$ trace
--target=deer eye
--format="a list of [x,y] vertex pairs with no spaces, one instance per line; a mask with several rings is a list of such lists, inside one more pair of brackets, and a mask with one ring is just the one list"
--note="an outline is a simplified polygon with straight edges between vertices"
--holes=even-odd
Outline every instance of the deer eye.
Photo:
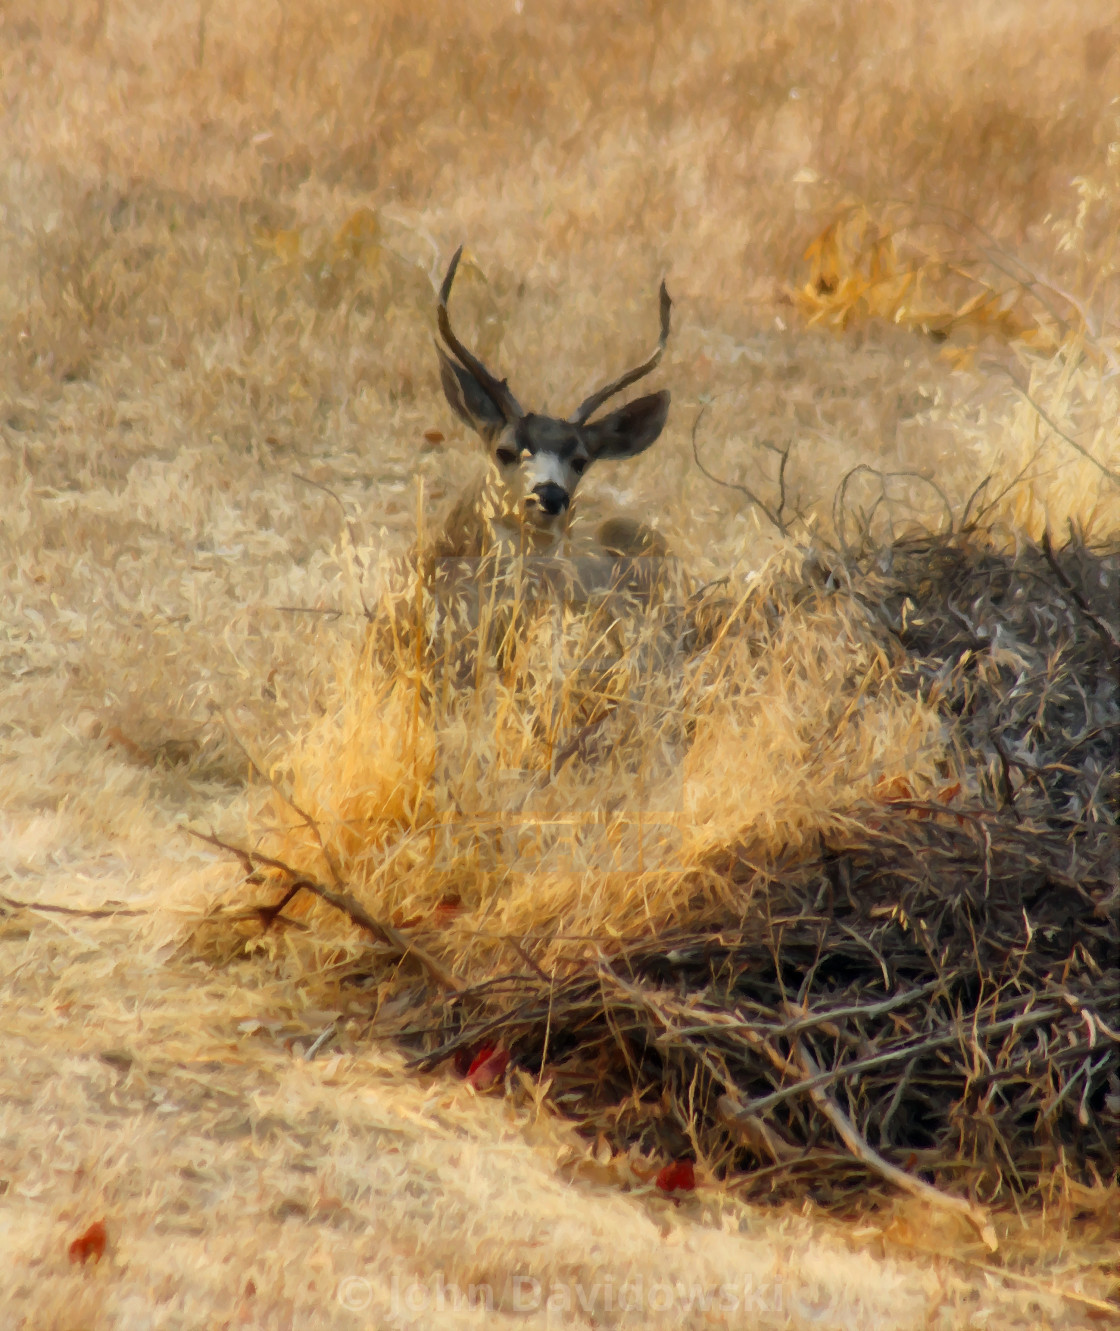
[[588,460],[581,457],[572,458],[571,464],[571,468],[577,476],[582,476],[588,465]]
[[496,458],[500,465],[507,466],[515,464],[518,461],[517,454],[513,451],[505,447],[496,449]]

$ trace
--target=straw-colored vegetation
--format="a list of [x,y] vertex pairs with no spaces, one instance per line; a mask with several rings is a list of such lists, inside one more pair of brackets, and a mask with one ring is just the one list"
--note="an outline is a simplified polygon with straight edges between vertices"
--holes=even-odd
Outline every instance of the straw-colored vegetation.
[[[448,990],[491,981],[559,985],[596,959],[739,925],[784,869],[865,841],[895,816],[907,855],[919,828],[950,839],[985,798],[1042,822],[1036,750],[1001,755],[948,722],[947,705],[1015,676],[1039,713],[1076,698],[1116,619],[1061,581],[1120,537],[1120,39],[1112,3],[634,4],[165,4],[13,2],[0,9],[0,938],[5,1065],[0,1103],[0,1210],[6,1241],[3,1324],[41,1328],[479,1324],[433,1306],[435,1282],[490,1285],[510,1325],[1075,1326],[1115,1309],[1116,1191],[1092,1153],[1033,1157],[1018,1191],[1005,1160],[986,1234],[926,1199],[873,1190],[878,1207],[854,1218],[850,1187],[760,1206],[708,1129],[687,1084],[623,1103],[575,1077],[537,1067],[515,1060],[486,1096],[444,1064],[418,1073],[405,1060],[447,1040]],[[513,649],[464,678],[441,657],[439,608],[401,574],[401,559],[481,465],[441,397],[433,347],[433,277],[463,240],[456,324],[528,405],[562,412],[648,349],[662,274],[674,297],[674,332],[655,384],[674,392],[666,435],[641,460],[593,468],[578,497],[582,523],[624,509],[666,533],[678,562],[668,603],[607,629],[577,608],[525,616]],[[955,584],[943,565],[923,583],[904,538],[965,528],[1003,559],[1025,551],[1093,647],[999,641],[931,689],[885,640],[875,594],[938,642],[937,610],[910,590]],[[1105,835],[1116,772],[1094,731],[1064,792],[1067,813]],[[737,1309],[623,1304],[621,1286],[754,1291]],[[699,1188],[670,1200],[652,1184],[669,1141],[696,1158]],[[1115,917],[1115,850],[1085,877],[1087,923]],[[1116,689],[1100,671],[1083,713],[1115,736]],[[70,1260],[67,1245],[98,1220],[108,1236],[101,1262]],[[185,832],[186,826],[273,858],[248,867]],[[278,921],[264,912],[300,874],[335,901],[301,890]],[[542,1305],[525,1315],[510,1302],[515,1277],[540,1281]],[[1088,1083],[1066,1093],[1062,1114],[1088,1113]],[[1093,1093],[1114,1124],[1120,1085]]]

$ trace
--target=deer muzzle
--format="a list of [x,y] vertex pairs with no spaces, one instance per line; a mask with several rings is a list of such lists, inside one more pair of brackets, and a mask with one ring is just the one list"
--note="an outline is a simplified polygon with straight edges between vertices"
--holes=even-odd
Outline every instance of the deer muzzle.
[[535,485],[526,500],[527,504],[537,506],[543,514],[552,517],[558,516],[570,506],[570,495],[563,487],[554,482],[545,482]]

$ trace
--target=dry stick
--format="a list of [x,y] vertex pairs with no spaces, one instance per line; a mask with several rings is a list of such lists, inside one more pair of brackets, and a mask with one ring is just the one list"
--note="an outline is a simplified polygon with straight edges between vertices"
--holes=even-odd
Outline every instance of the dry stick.
[[[644,1008],[660,1022],[668,1036],[679,1035],[665,1009],[651,998],[641,987],[627,983],[611,968],[604,955],[600,952],[598,971],[601,981],[605,976],[610,978],[618,989],[630,1000],[632,1006]],[[762,1048],[778,1070],[796,1076],[794,1067],[763,1038],[753,1031],[747,1030],[744,1034],[748,1042]],[[689,1042],[689,1046],[699,1062],[703,1064],[715,1081],[727,1085],[726,1079],[712,1066],[708,1053]],[[732,1103],[727,1095],[721,1098],[720,1104]]]
[[[1065,330],[1069,330],[1069,321],[1060,316],[1049,301],[1043,299],[1036,288],[1042,287],[1066,302],[1079,318],[1095,349],[1102,354],[1114,370],[1119,368],[1116,356],[1107,345],[1101,341],[1101,332],[1085,303],[1045,273],[1033,267],[1017,255],[1010,254],[1002,248],[991,234],[964,213],[959,213],[989,245],[988,257],[991,262],[1018,282],[1025,291],[1030,291]],[[1026,276],[1020,276],[1002,265],[1000,259],[1016,267]],[[945,205],[940,205],[944,211],[960,212]]]
[[986,368],[995,369],[1006,375],[1019,395],[1026,401],[1050,430],[1091,463],[1116,485],[1120,486],[1120,474],[1100,461],[1087,449],[1062,430],[1057,425],[1019,382],[1008,368],[997,362],[988,362]]
[[[1081,318],[1086,329],[1095,340],[1098,336],[1089,318],[1088,312],[1074,297],[1029,267],[1019,256],[1004,249],[991,232],[962,210],[932,201],[927,201],[930,206],[945,213],[956,215],[987,243],[987,249],[981,251],[992,265],[1007,276],[1025,291],[1033,294],[1068,335],[1069,321],[1061,316],[1052,303],[1041,296],[1035,288],[1040,286],[1064,299]],[[962,227],[947,222],[943,224],[963,238],[965,233]]]
[[293,473],[294,478],[324,493],[336,503],[341,511],[350,541],[353,553],[361,574],[358,588],[359,596],[367,621],[372,621],[373,614],[365,599],[362,583],[368,574],[367,566],[358,551],[358,543],[354,526],[340,497],[330,488],[299,473]]
[[581,728],[570,741],[554,754],[550,769],[544,773],[538,782],[538,789],[543,789],[558,776],[567,762],[578,753],[585,740],[617,709],[617,703],[612,701],[595,717]]
[[993,479],[993,473],[986,475],[970,494],[962,510],[957,530],[959,534],[964,535],[970,531],[969,518],[974,501],[978,500],[981,494]]
[[[701,408],[694,421],[691,433],[692,451],[697,467],[706,478],[722,487],[737,490],[746,496],[748,500],[761,510],[766,517],[782,535],[786,535],[786,529],[779,512],[775,513],[748,487],[739,483],[722,480],[709,472],[700,459],[697,443],[697,429],[708,406],[706,402]],[[781,477],[784,485],[784,462],[781,469]]]
[[968,1201],[945,1193],[889,1163],[871,1147],[840,1108],[813,1080],[821,1075],[821,1070],[799,1040],[795,1046],[795,1053],[804,1073],[806,1090],[821,1113],[826,1117],[853,1155],[888,1181],[935,1206],[961,1214],[973,1225],[985,1245],[993,1252],[998,1248],[998,1241],[986,1211]]
[[1095,614],[1084,596],[1071,580],[1059,563],[1052,546],[1048,528],[1042,536],[1041,548],[1049,566],[1078,609],[1093,626],[1108,648],[1115,652],[1120,651],[1120,639],[1110,625]]
[[[524,1002],[520,1009],[505,1012],[479,1025],[472,1027],[433,1050],[410,1059],[404,1066],[410,1070],[429,1071],[463,1048],[475,1046],[493,1032],[505,1033],[511,1024],[528,1022],[548,1013],[528,1007]],[[444,1028],[425,1028],[438,1030]],[[469,992],[461,989],[461,993]]]
[[[749,1029],[742,1032],[748,1042],[766,1054],[776,1069],[797,1079],[792,1085],[743,1107],[729,1094],[721,1097],[716,1108],[725,1125],[743,1128],[753,1138],[762,1124],[761,1115],[783,1100],[807,1093],[836,1130],[853,1155],[898,1186],[932,1203],[961,1213],[975,1226],[985,1244],[994,1252],[997,1242],[984,1212],[967,1201],[947,1195],[889,1163],[869,1146],[851,1122],[826,1094],[824,1086],[838,1078],[896,1061],[899,1056],[916,1056],[928,1049],[960,1039],[956,1032],[834,1070],[822,1073],[798,1039],[794,1047],[801,1071],[758,1033]],[[639,991],[619,984],[632,999],[636,998],[674,1034],[680,1037],[681,1029],[673,1030],[668,1013]],[[993,1024],[987,1029],[1017,1025],[1021,1016]],[[1058,1010],[1032,1014],[1036,1019],[1050,1019]]]
[[116,916],[138,916],[148,914],[146,910],[127,908],[115,908],[109,907],[84,909],[36,902],[27,902],[5,895],[0,895],[0,903],[11,908],[89,918],[104,918]]
[[[934,1035],[924,1036],[896,1048],[817,1073],[812,1081],[800,1078],[791,1084],[738,1108],[731,1101],[723,1108],[729,1118],[755,1116],[770,1112],[778,1105],[816,1087],[824,1087],[841,1079],[850,1079],[960,1042],[961,1032],[950,1028]],[[791,1063],[778,1053],[763,1035],[748,1026],[740,1030],[729,1024],[714,1023],[704,1027],[686,1028],[688,1035],[718,1036],[724,1034],[742,1036],[751,1046],[764,1050],[777,1070],[797,1076]],[[986,1024],[985,1031],[990,1034],[1016,1028],[1029,1017],[1036,1023],[1055,1019],[1063,1013],[1060,1007],[1032,1011]],[[684,1039],[686,1030],[677,1027],[672,1033]],[[785,1033],[768,1029],[766,1036]],[[992,1074],[992,1080],[1004,1074]]]
[[284,862],[254,850],[242,848],[191,828],[185,828],[189,835],[234,855],[249,872],[254,872],[257,865],[273,868],[289,876],[291,887],[311,892],[350,918],[356,925],[367,930],[393,950],[401,960],[412,955],[440,986],[462,993],[466,985],[450,971],[391,924],[377,920],[348,892],[318,883]]
[[[925,984],[876,1002],[865,1004],[855,1004],[812,1012],[782,1025],[766,1028],[767,1035],[786,1036],[819,1026],[825,1022],[836,1022],[853,1017],[866,1019],[877,1017],[931,994],[938,988],[945,987],[960,977],[960,972],[952,971]],[[730,1032],[749,1029],[758,1031],[758,1024],[743,1022],[729,1014],[729,1019],[687,1027],[678,1027],[677,1033],[682,1036],[714,1033],[716,1028]],[[677,1015],[685,1015],[682,1010]]]
[[279,612],[298,614],[318,615],[323,617],[340,618],[347,612],[338,609],[300,606],[277,605],[272,608]]
[[269,784],[274,791],[303,821],[315,837],[336,888],[340,888],[342,884],[339,868],[325,843],[317,822],[313,816],[299,806],[260,765],[254,758],[237,734],[227,713],[223,711],[222,716],[231,737],[258,776]]
[[525,949],[522,941],[512,936],[507,936],[504,940],[536,975],[540,979],[551,986],[552,980],[539,964]]
[[[281,899],[274,906],[258,908],[257,913],[266,930],[278,919],[291,901],[298,895],[300,889],[298,885],[289,885]],[[306,930],[307,926],[300,922],[288,920],[287,925],[296,924],[302,929]]]
[[909,479],[921,481],[936,493],[942,502],[946,517],[945,532],[952,532],[954,525],[952,506],[945,492],[931,476],[915,470],[884,471],[865,464],[858,464],[845,474],[834,496],[833,505],[833,525],[846,549],[850,548],[844,535],[840,519],[846,503],[849,482],[858,474],[864,473],[879,479],[880,495],[864,524],[864,540],[870,535],[870,520],[880,503],[891,504],[886,492],[886,482],[895,479]]
[[1080,1304],[1096,1311],[1110,1314],[1114,1319],[1118,1313],[1116,1304],[1055,1285],[1030,1275],[939,1250],[935,1252],[919,1248],[910,1248],[911,1252],[924,1252],[928,1255],[939,1257],[948,1257],[951,1261],[979,1270],[1003,1280],[1020,1282],[1043,1293]]

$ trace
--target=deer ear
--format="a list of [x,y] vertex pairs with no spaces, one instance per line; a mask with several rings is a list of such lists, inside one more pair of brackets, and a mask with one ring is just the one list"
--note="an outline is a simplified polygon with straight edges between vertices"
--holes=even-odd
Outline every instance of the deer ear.
[[501,433],[507,422],[498,404],[494,402],[483,386],[469,371],[452,360],[437,343],[436,349],[439,356],[441,381],[447,400],[457,416],[485,440],[492,441]]
[[635,456],[650,447],[660,435],[666,422],[670,401],[670,392],[663,391],[641,398],[582,428],[582,434],[593,459],[623,459]]

